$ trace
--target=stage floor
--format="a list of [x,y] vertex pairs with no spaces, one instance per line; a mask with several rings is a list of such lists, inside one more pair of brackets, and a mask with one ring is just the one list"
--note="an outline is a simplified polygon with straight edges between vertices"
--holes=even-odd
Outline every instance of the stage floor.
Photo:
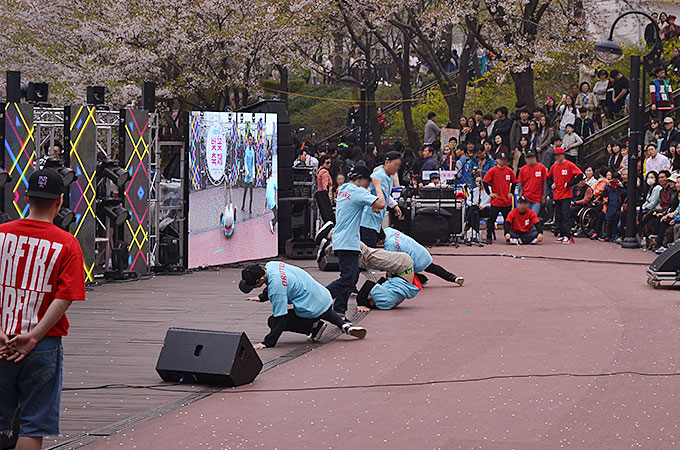
[[[646,284],[645,268],[655,255],[610,244],[580,240],[573,247],[550,243],[520,247],[498,244],[483,248],[435,248],[432,252],[457,256],[435,256],[435,261],[466,277],[465,287],[458,288],[434,278],[421,294],[392,311],[373,311],[361,322],[370,332],[363,342],[341,338],[261,374],[252,386],[225,391],[98,441],[90,448],[194,449],[199,448],[268,448],[291,449],[350,448],[420,449],[429,448],[463,449],[642,448],[677,448],[678,440],[680,377],[639,375],[627,371],[655,374],[679,373],[677,350],[680,344],[678,290],[654,290]],[[490,256],[498,254],[574,258],[570,261]],[[620,264],[603,264],[579,260],[615,261]],[[620,370],[623,375],[605,375]]]
[[[71,323],[70,335],[64,339],[64,388],[97,386],[109,384],[154,385],[162,382],[155,371],[155,365],[168,327],[180,327],[232,331],[245,331],[252,342],[260,342],[269,330],[266,324],[271,311],[270,305],[242,301],[246,297],[238,290],[237,283],[240,278],[240,269],[203,270],[180,276],[161,276],[135,282],[106,284],[87,290],[87,301],[74,303],[67,314]],[[122,428],[120,422],[129,420],[128,425],[177,406],[189,397],[187,393],[129,389],[103,389],[99,390],[65,391],[62,396],[61,437],[46,438],[44,448],[70,448],[93,437],[72,440],[86,432],[105,436]],[[284,334],[277,348],[259,352],[263,362],[270,365],[292,351],[308,348],[303,337]],[[320,272],[313,261],[298,261],[297,265],[308,268],[320,282],[331,282],[338,274]],[[196,389],[187,386],[180,389]]]

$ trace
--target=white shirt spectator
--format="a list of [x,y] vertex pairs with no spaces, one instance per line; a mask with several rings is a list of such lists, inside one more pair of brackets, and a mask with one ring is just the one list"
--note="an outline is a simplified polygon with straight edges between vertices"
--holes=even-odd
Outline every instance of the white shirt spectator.
[[651,157],[647,158],[646,163],[646,169],[647,173],[654,171],[658,174],[662,170],[670,170],[670,162],[666,156],[658,153],[655,157]]
[[419,64],[419,59],[418,57],[414,55],[410,55],[409,58],[409,67],[414,68],[416,68]]

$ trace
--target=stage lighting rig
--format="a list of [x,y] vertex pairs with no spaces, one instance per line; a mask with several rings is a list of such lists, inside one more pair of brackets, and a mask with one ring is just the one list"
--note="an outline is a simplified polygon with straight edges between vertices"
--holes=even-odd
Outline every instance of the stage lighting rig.
[[[65,201],[65,205],[68,205],[69,192],[70,186],[76,179],[75,171],[63,165],[63,161],[61,159],[49,158],[44,163],[43,168],[49,168],[55,171],[61,176],[64,187],[63,193]],[[62,206],[59,211],[53,222],[57,226],[67,231],[72,223],[75,222],[75,213],[67,206]]]
[[120,167],[120,161],[113,159],[107,159],[99,162],[97,169],[97,177],[105,177],[109,179],[120,188],[121,188],[128,182],[130,177],[129,173]]
[[97,215],[102,219],[109,219],[112,228],[114,228],[122,225],[131,217],[129,211],[122,206],[124,200],[112,197],[108,197],[97,201],[97,209],[96,207]]
[[48,101],[48,97],[49,87],[47,83],[43,83],[29,82],[27,88],[27,92],[26,97],[28,102],[45,105]]
[[53,158],[50,158],[45,161],[44,168],[50,168],[54,170],[61,175],[64,186],[67,188],[76,180],[76,176],[75,171],[70,168],[64,166],[62,160]]
[[104,104],[105,100],[105,87],[101,86],[87,86],[86,96],[87,100],[87,104],[90,105],[96,106]]

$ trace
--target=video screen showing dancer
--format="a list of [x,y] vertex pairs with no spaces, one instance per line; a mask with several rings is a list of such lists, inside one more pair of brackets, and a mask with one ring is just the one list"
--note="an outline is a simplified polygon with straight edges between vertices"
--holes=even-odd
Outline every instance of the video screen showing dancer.
[[216,265],[275,256],[278,252],[277,205],[277,114],[218,112],[191,112],[189,116],[189,143],[188,148],[190,193],[189,198],[189,250],[188,254],[189,268]]

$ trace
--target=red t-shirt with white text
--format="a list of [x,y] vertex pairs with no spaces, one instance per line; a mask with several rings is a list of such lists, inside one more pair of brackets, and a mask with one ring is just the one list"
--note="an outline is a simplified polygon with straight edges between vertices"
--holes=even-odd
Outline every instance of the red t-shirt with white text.
[[485,174],[483,181],[490,185],[492,192],[499,196],[495,198],[491,198],[490,202],[492,206],[504,207],[512,205],[512,200],[510,196],[510,184],[518,182],[512,169],[507,166],[501,169],[499,166],[494,166]]
[[575,177],[582,173],[581,169],[572,162],[566,159],[564,162],[560,163],[555,162],[548,173],[548,177],[553,179],[555,186],[553,193],[553,198],[556,200],[568,199],[573,197],[573,192],[572,188],[565,185]]
[[547,177],[548,172],[545,166],[540,163],[538,163],[532,166],[524,165],[520,170],[518,176],[518,182],[523,184],[523,194],[529,202],[536,203],[542,202],[543,198],[543,184]]
[[534,225],[540,221],[538,217],[534,211],[528,208],[524,214],[520,213],[516,207],[508,215],[507,220],[510,224],[510,230],[517,232],[527,232],[531,230],[532,225]]
[[[0,296],[1,304],[0,325],[6,335],[26,334],[34,328],[43,317],[50,304],[56,299],[71,300],[85,300],[85,288],[83,255],[80,245],[74,236],[50,223],[25,219],[0,224]],[[65,314],[45,336],[64,336],[68,334],[69,323]]]

